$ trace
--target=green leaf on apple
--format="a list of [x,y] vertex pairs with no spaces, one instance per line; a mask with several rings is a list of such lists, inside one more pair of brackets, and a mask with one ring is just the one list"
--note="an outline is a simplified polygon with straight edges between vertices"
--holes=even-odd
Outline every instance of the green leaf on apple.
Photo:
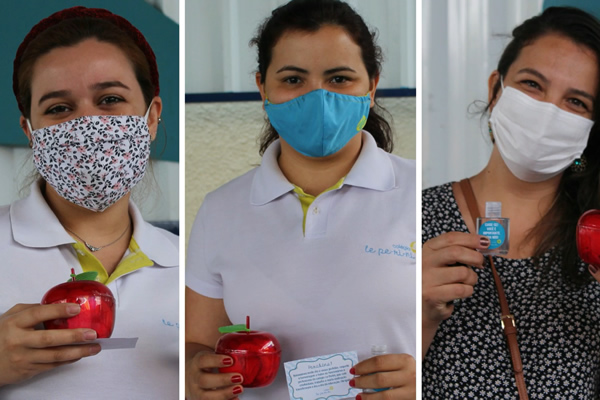
[[236,324],[238,325],[234,325],[226,326],[218,328],[218,331],[221,333],[243,332],[248,332],[252,331],[248,328],[247,328],[246,324]]
[[85,272],[78,274],[74,274],[74,273],[70,275],[71,277],[72,278],[67,281],[73,281],[72,277],[75,281],[79,281],[88,280],[95,281],[98,275],[98,272],[94,271],[88,271],[90,272]]

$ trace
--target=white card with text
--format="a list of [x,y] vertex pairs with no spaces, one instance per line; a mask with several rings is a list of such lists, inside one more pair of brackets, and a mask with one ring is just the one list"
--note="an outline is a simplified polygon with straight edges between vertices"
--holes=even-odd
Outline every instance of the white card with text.
[[349,352],[339,353],[286,362],[284,365],[290,398],[292,400],[337,400],[353,398],[362,391],[361,390],[350,387],[349,382],[354,376],[350,374],[350,370],[358,361],[357,353],[354,351]]

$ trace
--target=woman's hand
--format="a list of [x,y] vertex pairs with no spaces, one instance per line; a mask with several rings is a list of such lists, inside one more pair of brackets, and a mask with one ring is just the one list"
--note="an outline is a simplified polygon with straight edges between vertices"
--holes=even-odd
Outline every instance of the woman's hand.
[[20,382],[43,372],[63,365],[72,363],[82,358],[98,354],[101,349],[99,344],[81,345],[71,345],[75,343],[96,339],[96,332],[90,329],[35,330],[35,326],[45,321],[60,318],[69,318],[80,313],[80,305],[68,303],[47,305],[33,304],[17,304],[0,316],[0,386]]
[[489,247],[489,238],[479,235],[460,232],[449,232],[429,240],[423,245],[422,264],[422,347],[424,357],[434,337],[440,323],[451,316],[454,308],[453,301],[457,299],[463,299],[471,296],[478,279],[477,275],[468,265],[483,269],[484,256],[476,250]]
[[216,369],[220,367],[232,366],[233,360],[231,357],[215,354],[209,351],[200,351],[187,361],[186,366],[186,400],[215,400],[236,399],[243,391],[241,384],[243,379],[242,375],[237,373],[219,373]]
[[350,386],[357,388],[368,389],[390,388],[388,390],[375,393],[363,393],[357,396],[357,399],[368,400],[378,400],[407,399],[414,400],[416,397],[416,363],[414,358],[407,354],[387,354],[385,355],[375,356],[356,364],[350,372],[351,374],[360,375],[350,380]]

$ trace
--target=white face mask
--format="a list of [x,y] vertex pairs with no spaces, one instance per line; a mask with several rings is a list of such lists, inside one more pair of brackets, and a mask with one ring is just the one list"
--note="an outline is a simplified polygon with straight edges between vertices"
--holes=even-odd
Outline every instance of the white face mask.
[[97,212],[103,211],[127,194],[143,177],[149,160],[151,139],[147,122],[148,113],[144,116],[85,116],[33,131],[28,120],[27,123],[31,132],[34,164],[46,182],[52,186],[60,196],[75,204]]
[[540,182],[551,178],[559,174],[569,167],[575,159],[579,158],[586,147],[590,131],[595,122],[588,119],[563,110],[551,103],[538,101],[518,90],[511,87],[503,88],[502,94],[493,109],[489,120],[491,125],[498,150],[508,168],[518,179],[529,182]]

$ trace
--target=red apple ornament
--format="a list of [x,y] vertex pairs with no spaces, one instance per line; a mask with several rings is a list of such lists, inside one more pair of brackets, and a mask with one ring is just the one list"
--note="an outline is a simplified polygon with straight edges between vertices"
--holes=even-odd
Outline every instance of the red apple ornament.
[[242,386],[247,388],[267,386],[273,382],[279,368],[281,357],[281,348],[279,343],[275,336],[267,332],[249,330],[249,317],[247,317],[246,325],[235,325],[218,329],[222,333],[229,332],[222,336],[218,341],[216,347],[216,353],[231,356],[234,362],[232,366],[218,369],[222,373],[240,373],[243,377],[243,381]]
[[115,317],[115,300],[113,295],[109,288],[103,284],[94,280],[97,275],[96,271],[75,275],[74,269],[71,269],[71,280],[53,287],[43,296],[41,304],[76,303],[80,305],[81,310],[79,314],[73,317],[45,321],[44,324],[45,329],[64,329],[87,328],[95,330],[98,338],[107,338],[111,336],[114,327]]
[[577,246],[579,255],[585,263],[600,267],[600,210],[587,210],[580,218],[577,225]]

